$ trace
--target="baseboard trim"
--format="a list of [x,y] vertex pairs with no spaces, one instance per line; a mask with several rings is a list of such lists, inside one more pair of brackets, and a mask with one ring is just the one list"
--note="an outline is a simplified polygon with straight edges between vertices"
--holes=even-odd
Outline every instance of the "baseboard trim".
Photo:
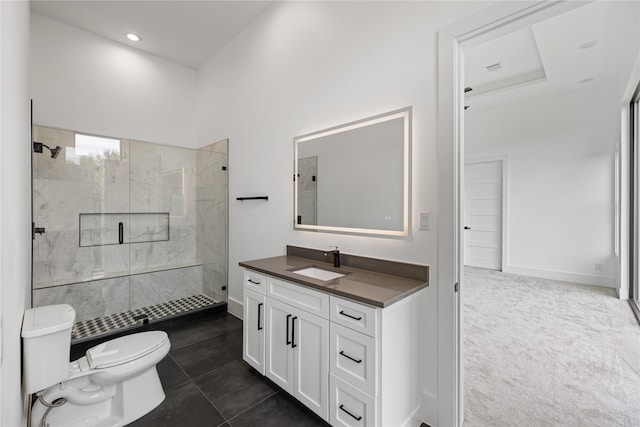
[[421,393],[422,400],[421,417],[421,421],[429,426],[438,426],[438,401],[437,396],[425,391]]
[[243,306],[242,302],[241,302],[230,297],[229,296],[227,303],[227,311],[232,315],[242,320],[243,318]]
[[600,275],[588,275],[580,273],[574,273],[551,270],[529,268],[527,267],[509,265],[503,269],[504,272],[514,274],[561,281],[576,283],[587,285],[613,288],[617,287],[615,277]]
[[401,423],[399,427],[411,427],[418,426],[420,425],[422,421],[420,419],[420,405],[418,404],[407,418]]

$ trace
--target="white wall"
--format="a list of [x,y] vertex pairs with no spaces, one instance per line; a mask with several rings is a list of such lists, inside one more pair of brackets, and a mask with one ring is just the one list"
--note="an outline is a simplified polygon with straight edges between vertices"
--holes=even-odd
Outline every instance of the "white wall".
[[178,64],[143,52],[37,14],[31,14],[31,42],[30,83],[31,95],[34,101],[34,124],[123,138],[195,148],[195,109],[196,71]]
[[[324,249],[333,244],[338,245],[342,252],[432,265],[431,282],[424,304],[425,339],[422,360],[427,423],[437,426],[437,321],[436,245],[437,179],[436,127],[437,113],[437,29],[485,6],[484,2],[293,2],[276,4],[199,69],[198,118],[198,145],[229,137],[230,233],[230,310],[235,311],[242,300],[242,281],[240,261],[284,254],[286,244]],[[414,220],[411,240],[377,238],[297,231],[293,231],[293,137],[395,109],[413,105],[413,219],[423,210],[435,214],[432,231],[419,231]],[[269,195],[269,202],[236,202],[235,197]]]
[[[549,97],[487,109],[470,109],[465,112],[465,159],[504,155],[508,156],[508,242],[507,265],[503,267],[503,271],[581,283],[614,287],[617,265],[614,249],[614,159],[619,130],[618,102],[615,82]],[[595,270],[595,262],[601,263],[603,268],[601,272]]]
[[0,3],[0,303],[1,322],[0,415],[0,426],[16,426],[27,425],[23,410],[23,394],[21,390],[21,344],[20,335],[23,312],[28,307],[31,283],[31,251],[30,142],[28,76],[29,24],[29,2],[1,2]]

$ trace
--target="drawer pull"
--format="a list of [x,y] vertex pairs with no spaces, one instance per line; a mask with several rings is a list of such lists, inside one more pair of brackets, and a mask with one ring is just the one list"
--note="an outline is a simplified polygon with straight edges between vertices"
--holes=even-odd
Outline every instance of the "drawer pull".
[[339,352],[340,355],[349,359],[356,363],[360,364],[362,361],[362,359],[356,359],[346,354],[342,351]]
[[257,330],[262,330],[263,328],[261,324],[261,308],[263,305],[263,303],[259,303],[258,306],[258,321]]
[[339,409],[343,411],[353,418],[357,421],[360,421],[362,418],[362,416],[356,416],[354,415],[346,409],[345,409],[343,404],[342,403],[339,407]]
[[255,281],[251,279],[248,279],[248,283],[249,282],[253,284],[259,285],[262,283],[259,281]]
[[339,313],[340,314],[344,316],[348,317],[357,321],[361,320],[363,318],[361,317],[356,317],[348,314],[341,310]]
[[291,341],[289,339],[289,319],[293,316],[290,314],[286,316],[286,345],[290,345],[291,343]]
[[297,346],[295,343],[295,320],[299,318],[297,317],[293,317],[292,322],[292,341],[291,346],[292,348],[296,348]]

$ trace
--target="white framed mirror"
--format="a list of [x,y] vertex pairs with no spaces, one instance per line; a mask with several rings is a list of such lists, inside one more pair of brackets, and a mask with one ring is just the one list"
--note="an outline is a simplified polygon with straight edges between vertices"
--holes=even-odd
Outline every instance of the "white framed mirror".
[[401,109],[296,137],[294,143],[294,229],[301,230],[397,237],[408,237],[410,232],[411,142],[411,106]]

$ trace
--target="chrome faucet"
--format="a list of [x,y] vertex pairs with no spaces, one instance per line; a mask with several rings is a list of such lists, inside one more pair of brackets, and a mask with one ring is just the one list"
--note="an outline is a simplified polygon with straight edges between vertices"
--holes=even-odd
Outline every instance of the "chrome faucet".
[[336,268],[340,267],[340,254],[338,246],[329,246],[335,249],[324,254],[326,257],[330,252],[333,256],[333,264]]

